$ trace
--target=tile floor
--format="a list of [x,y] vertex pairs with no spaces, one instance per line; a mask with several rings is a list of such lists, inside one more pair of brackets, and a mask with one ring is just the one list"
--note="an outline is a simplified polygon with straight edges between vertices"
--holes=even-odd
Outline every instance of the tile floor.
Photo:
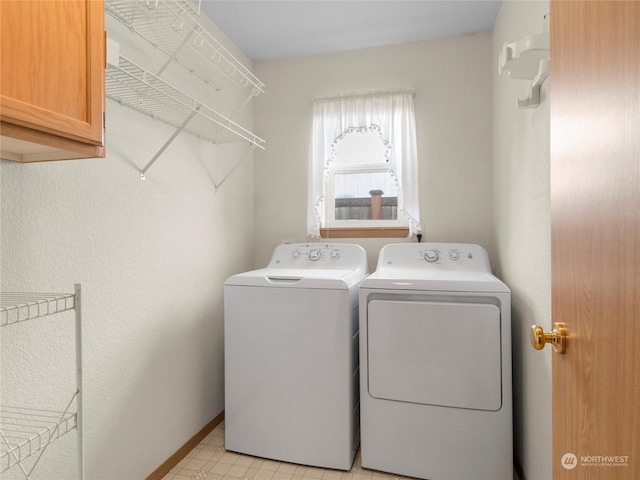
[[350,471],[345,471],[317,468],[258,458],[226,451],[224,447],[224,422],[222,422],[161,480],[297,480],[401,480],[403,477],[361,468],[359,453],[356,457],[353,467]]

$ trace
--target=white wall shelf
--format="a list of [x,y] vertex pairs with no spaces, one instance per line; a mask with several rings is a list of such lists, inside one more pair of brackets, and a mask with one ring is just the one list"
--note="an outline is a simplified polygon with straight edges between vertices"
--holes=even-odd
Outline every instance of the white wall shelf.
[[22,470],[24,477],[29,479],[40,458],[50,444],[69,432],[77,429],[77,453],[78,477],[84,480],[84,463],[82,397],[81,292],[81,285],[76,283],[74,293],[0,293],[0,327],[14,326],[23,322],[66,312],[71,310],[75,310],[76,388],[63,411],[40,410],[9,406],[0,406],[0,474],[17,466]]
[[250,87],[254,96],[264,92],[265,85],[204,28],[199,18],[200,14],[193,0],[106,0],[106,9],[109,14],[154,47],[162,51],[167,56],[167,63],[155,74],[159,76],[169,63],[173,61],[179,64],[208,84],[217,89],[221,87],[213,80],[223,76],[241,88]]
[[109,63],[106,74],[106,83],[107,97],[117,102],[175,127],[176,131],[142,170],[140,175],[143,179],[146,172],[180,132],[185,131],[215,144],[234,143],[243,141],[250,145],[264,149],[265,141],[224,116],[170,85],[119,54],[117,65]]
[[543,22],[543,32],[539,34],[529,35],[517,41],[504,43],[499,55],[499,74],[506,73],[511,79],[531,80],[531,87],[529,95],[525,98],[516,100],[516,107],[521,108],[527,108],[536,107],[540,102],[540,87],[549,75],[550,40],[548,26],[549,15],[545,15]]
[[198,113],[188,125],[184,127],[185,131],[216,144],[227,143],[236,143],[241,140],[264,149],[265,141],[218,112],[208,107],[147,71],[142,67],[120,55],[117,65],[109,63],[106,76],[107,97],[131,108],[139,111],[175,127],[179,128],[192,113]]
[[[106,10],[110,18],[117,20],[111,24],[115,34],[125,35],[128,30],[153,47],[153,51],[160,51],[165,60],[160,68],[151,69],[140,65],[120,54],[120,44],[110,38],[108,44],[108,66],[106,74],[106,96],[119,103],[173,126],[176,130],[151,158],[139,174],[144,181],[146,173],[180,133],[184,131],[215,144],[236,143],[245,143],[249,145],[249,154],[257,147],[265,149],[265,141],[232,120],[254,97],[264,92],[264,84],[220,43],[211,34],[203,25],[199,10],[193,0],[106,0]],[[228,87],[247,93],[244,101],[238,100],[237,108],[231,116],[225,116],[189,95],[183,90],[161,78],[171,63],[177,63],[194,77],[198,78],[217,92],[223,92]],[[227,177],[215,186],[217,191]],[[246,155],[236,165],[245,160]],[[122,32],[123,24],[127,30]]]

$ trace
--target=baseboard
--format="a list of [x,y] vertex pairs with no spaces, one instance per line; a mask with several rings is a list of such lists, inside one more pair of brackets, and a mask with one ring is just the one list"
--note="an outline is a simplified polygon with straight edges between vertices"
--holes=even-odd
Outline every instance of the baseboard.
[[164,462],[153,472],[145,480],[160,480],[176,465],[219,424],[224,420],[224,410],[215,417]]

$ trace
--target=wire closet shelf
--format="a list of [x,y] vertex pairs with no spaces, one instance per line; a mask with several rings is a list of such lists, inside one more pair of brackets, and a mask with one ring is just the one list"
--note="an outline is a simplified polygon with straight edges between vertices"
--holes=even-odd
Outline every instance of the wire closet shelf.
[[[106,0],[106,10],[112,22],[113,33],[117,36],[119,30],[132,32],[165,56],[164,64],[154,73],[119,53],[119,42],[109,39],[108,67],[106,73],[106,97],[174,127],[175,131],[140,171],[141,179],[179,134],[183,131],[214,144],[241,143],[248,144],[247,154],[234,166],[233,170],[257,147],[265,149],[265,141],[233,121],[236,115],[256,96],[264,92],[264,84],[220,43],[213,36],[204,25],[205,18],[200,15],[200,1],[188,0]],[[218,92],[227,87],[238,88],[247,95],[237,110],[229,116],[223,115],[163,80],[165,69],[174,62]],[[227,176],[220,183],[216,183],[216,192]]]
[[4,405],[0,405],[0,474],[17,466],[22,470],[25,478],[29,478],[48,446],[59,438],[72,431],[77,429],[77,454],[78,478],[84,479],[84,457],[82,423],[82,383],[81,330],[81,284],[75,284],[74,293],[48,293],[0,292],[0,327],[12,327],[25,322],[69,311],[75,311],[76,383],[76,388],[63,411],[46,410]]
[[[196,3],[192,0],[106,0],[106,12],[154,47],[162,51],[168,58],[167,62],[175,61],[209,85],[211,78],[221,74],[239,87],[250,87],[254,96],[264,92],[264,84],[204,28],[200,20],[200,1]],[[215,76],[212,71],[218,72]]]
[[118,65],[109,64],[106,75],[106,83],[107,97],[126,106],[164,122],[174,127],[216,144],[236,142],[240,139],[264,149],[265,141],[226,117],[170,85],[120,54]]

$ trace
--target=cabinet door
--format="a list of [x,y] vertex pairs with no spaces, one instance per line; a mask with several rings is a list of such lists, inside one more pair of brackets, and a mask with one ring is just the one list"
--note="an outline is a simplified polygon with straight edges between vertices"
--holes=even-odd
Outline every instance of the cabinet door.
[[49,144],[56,138],[63,143],[54,146],[78,150],[83,144],[93,148],[103,146],[104,76],[105,35],[104,30],[104,0],[99,0],[0,0],[1,42],[0,117],[2,121],[2,135],[35,143]]

